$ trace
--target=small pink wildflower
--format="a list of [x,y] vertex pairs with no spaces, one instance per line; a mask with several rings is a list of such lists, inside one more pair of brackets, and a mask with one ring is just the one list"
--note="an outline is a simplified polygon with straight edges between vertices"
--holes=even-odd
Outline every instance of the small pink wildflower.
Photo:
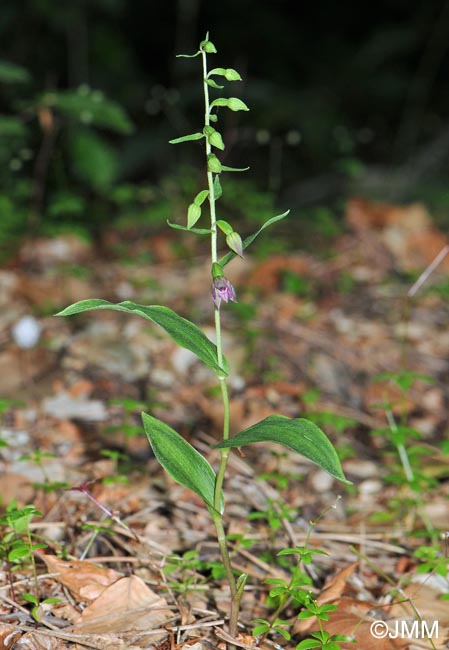
[[212,288],[212,297],[217,310],[220,310],[221,301],[224,301],[226,304],[229,301],[237,302],[236,294],[233,286],[230,281],[223,276],[218,276],[213,279]]

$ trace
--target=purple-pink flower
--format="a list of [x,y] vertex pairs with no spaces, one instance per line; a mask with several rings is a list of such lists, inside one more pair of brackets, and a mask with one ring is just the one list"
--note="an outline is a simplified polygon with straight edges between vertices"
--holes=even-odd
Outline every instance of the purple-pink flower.
[[233,286],[230,281],[223,276],[218,276],[213,279],[212,290],[212,297],[217,310],[220,310],[221,301],[224,301],[226,304],[230,300],[234,302],[237,302],[236,294]]

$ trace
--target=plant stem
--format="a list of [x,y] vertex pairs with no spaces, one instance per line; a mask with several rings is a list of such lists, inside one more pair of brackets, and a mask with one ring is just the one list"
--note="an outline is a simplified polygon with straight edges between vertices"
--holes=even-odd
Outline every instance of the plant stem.
[[[237,585],[232,569],[223,522],[222,504],[223,496],[223,485],[230,449],[220,449],[220,462],[215,483],[214,504],[214,511],[211,511],[217,534],[218,543],[227,580],[230,588],[231,602],[229,625],[229,635],[235,638],[237,634],[240,601],[243,590],[237,590]],[[207,167],[207,177],[209,194],[211,241],[211,264],[217,263],[218,258],[217,243],[216,204],[213,174]],[[228,389],[225,377],[219,378],[223,407],[223,440],[228,440],[230,431],[230,409]],[[210,127],[210,106],[207,79],[207,53],[202,50],[203,76],[203,86],[205,110],[204,125]],[[223,367],[223,358],[220,309],[214,308],[218,366]],[[209,157],[212,152],[212,148],[206,135],[205,140],[206,161]],[[228,650],[234,650],[235,646],[228,644]]]
[[[212,263],[216,263],[218,258],[217,253],[217,230],[216,221],[215,198],[213,180],[213,173],[207,169],[207,175],[209,194],[210,217],[211,223],[211,259]],[[208,85],[206,81],[207,79],[207,56],[205,51],[202,51],[203,73],[203,87],[205,107],[205,113],[204,122],[205,126],[210,126],[210,109]],[[211,146],[207,137],[205,137],[206,158],[207,160],[212,151]]]

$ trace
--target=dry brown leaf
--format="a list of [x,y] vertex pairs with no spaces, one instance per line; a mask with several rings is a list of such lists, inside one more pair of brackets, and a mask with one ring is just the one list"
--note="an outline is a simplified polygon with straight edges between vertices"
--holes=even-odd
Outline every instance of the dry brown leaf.
[[[376,638],[372,633],[371,626],[374,619],[366,614],[377,606],[375,604],[346,597],[342,598],[335,602],[339,609],[329,614],[329,620],[323,623],[324,629],[331,635],[340,634],[355,637],[355,643],[342,643],[341,648],[345,650],[357,649],[358,650],[405,650],[408,646],[408,642],[402,639],[394,639],[387,636],[383,638]],[[295,634],[307,635],[310,631],[319,629],[315,618],[299,620],[295,625],[293,630]],[[394,635],[395,631],[393,626],[391,634]]]
[[120,574],[111,569],[104,569],[93,564],[87,561],[75,560],[69,561],[61,560],[54,556],[42,554],[40,556],[46,564],[47,568],[50,573],[56,573],[55,579],[68,588],[74,597],[79,601],[94,600],[99,596],[104,589],[116,581],[120,578]]
[[[348,650],[355,647],[358,650],[404,650],[409,647],[409,642],[404,639],[399,638],[395,639],[388,636],[384,638],[376,638],[372,633],[371,627],[372,623],[372,619],[364,620],[366,614],[358,608],[362,603],[358,602],[356,607],[345,607],[339,606],[339,609],[329,615],[329,620],[325,624],[325,628],[328,633],[332,635],[336,634],[353,635],[356,640],[355,644],[341,644],[341,649]],[[394,635],[395,631],[393,627],[392,634]]]
[[14,650],[64,650],[67,646],[62,640],[56,637],[45,634],[30,632],[22,636],[14,646]]
[[81,631],[92,633],[133,631],[140,630],[148,630],[160,627],[165,624],[172,614],[168,608],[166,600],[160,597],[154,592],[137,576],[122,578],[105,589],[97,599],[82,612],[82,624],[76,628]]
[[59,618],[63,619],[67,621],[73,625],[79,622],[81,617],[81,612],[74,606],[68,602],[63,603],[59,604],[53,606],[53,614]]
[[358,562],[354,562],[336,573],[325,585],[318,598],[317,601],[320,605],[334,601],[341,597],[347,585],[347,580],[354,572],[358,565]]
[[14,625],[6,624],[0,624],[0,648],[3,650],[9,650],[22,634]]

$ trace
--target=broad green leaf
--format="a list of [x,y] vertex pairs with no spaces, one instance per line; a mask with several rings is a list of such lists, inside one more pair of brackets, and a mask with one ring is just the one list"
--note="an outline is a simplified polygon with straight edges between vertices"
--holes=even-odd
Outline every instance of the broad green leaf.
[[8,560],[11,562],[19,562],[25,558],[29,558],[31,554],[29,546],[24,544],[19,546],[18,546],[12,550],[8,553]]
[[200,206],[195,204],[196,203],[191,203],[188,208],[187,221],[187,227],[189,230],[194,226],[201,216],[201,208]]
[[209,190],[201,190],[196,196],[193,201],[194,205],[201,206],[208,196],[209,194]]
[[250,169],[249,167],[241,168],[227,167],[229,166],[222,165],[221,168],[222,171],[233,172],[242,172],[246,171]]
[[201,235],[208,235],[211,233],[211,229],[195,228],[189,228],[185,226],[183,226],[179,224],[173,223],[167,220],[167,224],[173,229],[185,231],[198,234]]
[[198,495],[208,507],[214,510],[214,497],[216,476],[211,466],[203,456],[179,434],[165,423],[143,412],[142,414],[144,429],[156,458],[171,478],[181,485],[190,489]]
[[24,593],[20,596],[27,602],[29,602],[37,605],[39,601],[38,602],[38,598],[33,594],[29,593]]
[[[281,220],[289,214],[290,210],[288,210],[281,214],[271,218],[265,222],[259,230],[246,238],[243,242],[243,250],[245,250],[257,237],[262,231],[268,227],[276,222]],[[224,268],[236,255],[234,252],[229,252],[224,256],[220,259],[218,263]]]
[[176,144],[188,141],[192,141],[201,139],[205,136],[204,135],[203,133],[196,132],[198,133],[195,133],[180,137],[169,141],[170,144]]
[[206,79],[206,83],[211,87],[217,89],[223,89],[224,87],[224,86],[217,84],[214,80],[210,79]]
[[326,471],[335,478],[345,483],[350,484],[344,476],[338,456],[333,446],[325,434],[314,424],[308,420],[301,418],[291,419],[281,415],[272,415],[241,432],[231,438],[215,446],[219,448],[236,448],[258,442],[273,442],[278,443],[304,456]]
[[92,310],[100,310],[109,309],[138,315],[162,327],[178,345],[191,351],[208,366],[213,369],[218,376],[226,376],[229,371],[227,361],[223,359],[224,367],[220,368],[218,364],[216,347],[195,324],[180,316],[168,307],[156,305],[144,306],[128,301],[115,304],[105,300],[97,299],[87,299],[73,304],[55,315],[60,316],[68,316]]

